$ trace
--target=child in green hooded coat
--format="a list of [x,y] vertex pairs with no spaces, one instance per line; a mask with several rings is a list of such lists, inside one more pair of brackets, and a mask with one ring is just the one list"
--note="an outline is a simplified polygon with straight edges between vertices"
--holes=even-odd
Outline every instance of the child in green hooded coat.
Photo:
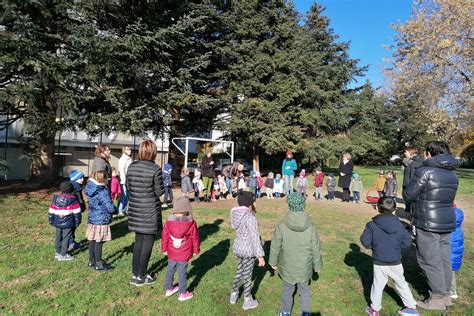
[[293,294],[296,286],[300,295],[300,308],[303,315],[310,315],[310,290],[309,283],[312,277],[313,271],[320,272],[322,267],[321,242],[316,228],[308,214],[304,212],[305,206],[305,198],[300,194],[295,192],[288,195],[288,203],[289,211],[275,229],[271,243],[269,263],[273,269],[277,271],[283,281],[283,290],[281,298],[281,306],[280,315],[291,315],[291,309],[293,305]]
[[353,203],[357,203],[358,204],[360,200],[360,193],[361,193],[363,189],[363,185],[362,180],[359,174],[357,173],[353,173],[351,181],[349,190],[353,193]]

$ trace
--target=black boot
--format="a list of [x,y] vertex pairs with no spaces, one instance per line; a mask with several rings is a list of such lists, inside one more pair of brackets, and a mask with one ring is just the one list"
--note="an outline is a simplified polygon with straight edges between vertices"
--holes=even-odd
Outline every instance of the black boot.
[[96,264],[93,260],[89,260],[88,265],[89,268],[95,268],[96,266]]
[[103,261],[97,261],[95,266],[95,270],[99,272],[105,272],[109,271],[113,269],[114,268]]

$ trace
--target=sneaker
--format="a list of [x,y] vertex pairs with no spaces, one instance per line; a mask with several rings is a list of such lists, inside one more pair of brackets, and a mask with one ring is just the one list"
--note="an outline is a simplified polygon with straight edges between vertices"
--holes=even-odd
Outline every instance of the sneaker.
[[74,257],[68,254],[67,254],[63,256],[59,255],[61,256],[58,258],[58,261],[70,261],[74,260]]
[[155,279],[148,274],[144,276],[144,285],[150,285],[155,283]]
[[138,287],[143,286],[145,282],[145,278],[140,278],[135,276],[134,275],[130,281],[130,285],[136,286]]
[[59,260],[60,256],[61,257],[60,253],[55,253],[55,259]]
[[178,299],[180,301],[185,301],[190,299],[193,298],[193,293],[188,291],[184,293],[180,293]]
[[168,290],[166,290],[165,295],[165,297],[169,297],[173,295],[178,292],[179,288],[180,287],[176,286]]
[[133,275],[129,282],[130,285],[135,285],[135,286],[137,285],[138,277],[134,276]]
[[398,314],[403,315],[419,315],[419,314],[416,309],[410,308],[405,308],[403,309],[398,311]]
[[259,302],[251,297],[246,297],[245,299],[244,297],[244,302],[242,306],[243,309],[246,310],[256,308],[259,304]]
[[291,312],[284,312],[281,310],[280,310],[278,315],[281,316],[291,316]]
[[88,266],[90,268],[95,268],[96,265],[94,261],[90,260],[89,259]]
[[78,250],[82,247],[81,246],[80,243],[76,242],[74,242],[73,245],[73,249]]
[[236,304],[237,301],[239,296],[239,292],[231,292],[229,303],[233,305]]
[[366,312],[368,315],[375,316],[379,316],[379,312],[374,310],[371,306],[369,306],[366,308]]
[[456,290],[454,290],[450,292],[450,297],[453,299],[457,299],[459,297]]
[[417,306],[427,310],[436,310],[444,312],[446,309],[445,299],[444,295],[438,294],[431,294],[431,297],[430,297],[424,301],[417,301]]
[[164,203],[160,206],[163,208],[167,208],[168,206],[168,204],[166,203]]

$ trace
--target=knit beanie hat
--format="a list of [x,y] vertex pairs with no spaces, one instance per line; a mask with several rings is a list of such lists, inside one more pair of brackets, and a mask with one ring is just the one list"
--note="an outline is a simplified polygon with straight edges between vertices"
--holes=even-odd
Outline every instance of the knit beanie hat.
[[178,198],[173,201],[173,206],[172,213],[189,213],[190,216],[192,216],[192,206],[188,198],[184,196]]
[[74,182],[84,177],[84,174],[81,172],[77,170],[72,170],[69,175],[70,180],[73,182]]
[[240,192],[238,195],[237,201],[239,206],[244,206],[248,207],[252,205],[256,200],[256,195],[251,192],[245,191]]
[[172,169],[172,165],[168,163],[167,162],[164,166],[164,170],[167,171],[171,170]]
[[73,191],[73,186],[71,182],[69,181],[65,181],[60,184],[60,191],[63,193],[72,193]]
[[297,192],[293,192],[288,195],[288,206],[290,211],[295,212],[303,212],[305,208],[305,199],[301,193]]
[[353,173],[352,176],[355,180],[359,180],[360,178],[359,174],[357,173]]

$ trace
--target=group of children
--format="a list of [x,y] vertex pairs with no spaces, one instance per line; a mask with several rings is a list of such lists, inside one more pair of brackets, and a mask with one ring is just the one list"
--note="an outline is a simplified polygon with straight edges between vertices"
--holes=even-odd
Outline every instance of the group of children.
[[[291,315],[295,290],[300,294],[300,308],[303,315],[310,315],[310,283],[314,272],[320,272],[322,268],[321,243],[316,227],[305,210],[306,200],[306,192],[298,187],[298,192],[292,192],[287,196],[288,211],[275,228],[270,247],[269,265],[281,276],[283,286],[279,315]],[[103,244],[111,239],[110,223],[115,210],[108,177],[104,170],[93,173],[83,189],[84,175],[76,170],[70,173],[70,180],[60,184],[61,193],[54,196],[49,212],[49,222],[56,227],[56,257],[60,262],[74,259],[68,254],[71,240],[74,240],[74,232],[81,222],[81,214],[86,210],[83,195],[83,190],[88,198],[89,212],[86,235],[89,242],[89,261],[88,266],[100,272],[113,269],[102,258]],[[377,203],[378,214],[367,224],[360,238],[362,244],[373,251],[373,271],[374,277],[370,296],[372,304],[365,309],[368,314],[377,316],[381,307],[382,293],[389,277],[395,281],[395,287],[400,295],[405,306],[399,313],[403,315],[418,315],[414,298],[403,275],[403,268],[401,262],[401,249],[411,247],[412,239],[397,217],[393,215],[397,205],[391,195],[385,194]],[[251,296],[253,268],[257,260],[259,267],[265,267],[265,254],[260,236],[257,218],[257,189],[253,192],[241,190],[237,193],[237,206],[230,210],[230,223],[236,234],[233,247],[233,252],[237,260],[237,267],[229,299],[230,304],[236,304],[239,298],[241,285],[243,288],[243,309],[257,308],[259,302]],[[163,254],[168,257],[168,266],[165,279],[165,296],[169,297],[177,293],[179,302],[191,299],[194,294],[187,289],[187,271],[189,261],[200,252],[199,233],[196,222],[193,217],[192,206],[187,196],[177,197],[173,204],[172,214],[168,218],[163,228],[161,242]],[[456,231],[452,233],[453,253],[452,257],[453,271],[461,266],[463,238],[461,227],[463,215],[454,205],[456,217]],[[188,171],[183,170],[184,193],[192,193],[200,182],[190,181]],[[322,199],[321,187],[324,182],[324,174],[317,168],[314,183],[316,187],[315,198]],[[335,187],[334,175],[330,176],[326,183],[328,187]],[[453,275],[452,298],[457,297],[454,274]],[[174,285],[174,275],[177,271],[178,277],[178,285]],[[299,178],[304,179],[305,175],[303,170]],[[385,182],[385,187],[388,180],[394,178],[389,176]],[[359,180],[354,173],[353,180]],[[268,182],[263,185],[270,189]],[[300,184],[307,186],[307,181]]]

